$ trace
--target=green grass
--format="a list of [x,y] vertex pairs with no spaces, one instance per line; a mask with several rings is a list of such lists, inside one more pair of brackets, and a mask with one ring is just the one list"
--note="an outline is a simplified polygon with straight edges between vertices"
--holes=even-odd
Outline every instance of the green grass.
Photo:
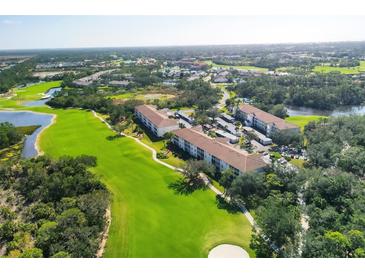
[[300,127],[301,131],[303,131],[305,126],[306,125],[310,122],[312,121],[316,121],[322,119],[322,118],[326,118],[326,116],[317,116],[313,115],[311,116],[291,116],[286,118],[285,120],[290,123],[294,124]]
[[303,168],[304,166],[305,161],[301,159],[292,159],[290,162],[290,163],[299,168]]
[[21,107],[21,106],[24,102],[29,101],[38,100],[42,98],[45,92],[46,92],[50,89],[55,87],[59,87],[61,85],[62,81],[53,81],[51,82],[46,82],[35,84],[26,88],[14,89],[12,91],[13,96],[9,99],[2,97],[0,97],[0,108],[14,108]]
[[216,180],[212,178],[210,178],[211,182],[212,185],[222,192],[226,191],[225,190],[223,186],[219,184],[220,183]]
[[[138,125],[143,129],[144,133],[142,138],[140,140],[144,143],[153,148],[158,152],[162,150],[167,151],[166,146],[166,140],[159,138],[154,138],[149,130],[141,124]],[[184,163],[184,161],[174,155],[169,151],[167,155],[169,157],[166,159],[160,159],[160,160],[165,162],[176,167],[182,167]]]
[[11,99],[0,98],[0,109],[9,106],[19,110],[30,110],[47,113],[57,114],[56,122],[42,133],[40,140],[40,146],[44,152],[52,157],[58,157],[62,155],[75,155],[85,154],[97,156],[98,166],[92,169],[108,187],[112,194],[112,220],[105,253],[105,257],[206,257],[210,249],[216,245],[224,243],[236,244],[246,249],[253,258],[254,252],[248,247],[251,235],[251,226],[243,215],[239,213],[232,214],[223,209],[218,209],[214,193],[209,190],[198,190],[189,195],[178,194],[168,186],[180,178],[178,173],[158,164],[151,159],[151,152],[127,137],[113,138],[107,138],[115,134],[89,112],[71,109],[65,110],[56,110],[45,106],[39,107],[26,107],[21,104],[31,97],[38,99],[40,89],[35,90],[31,89],[21,97],[16,96]]
[[132,99],[139,93],[135,92],[125,92],[127,93],[123,93],[115,95],[109,96],[109,98],[114,99]]
[[266,72],[269,70],[266,68],[264,68],[252,66],[245,65],[247,66],[233,65],[223,65],[217,64],[212,61],[206,61],[206,64],[210,65],[214,67],[225,68],[232,68],[245,70],[254,71],[262,72]]
[[355,67],[334,67],[327,65],[318,66],[314,67],[313,71],[319,73],[340,72],[338,73],[345,74],[358,74],[364,72],[365,72],[365,61],[360,61],[360,65]]
[[251,233],[251,226],[241,213],[232,214],[223,209],[217,209],[215,195],[209,190],[199,190],[189,195],[178,194],[168,186],[179,179],[179,174],[152,161],[150,152],[134,141],[125,137],[110,139],[112,132],[89,112],[78,110],[56,110],[42,107],[37,110],[58,114],[56,123],[42,134],[40,146],[47,154],[56,157],[67,154],[72,155],[87,154],[97,156],[98,164],[94,171],[108,187],[113,194],[112,211],[112,219],[105,257],[206,257],[209,250],[217,244],[230,243],[242,246],[254,257],[253,251],[248,247]]

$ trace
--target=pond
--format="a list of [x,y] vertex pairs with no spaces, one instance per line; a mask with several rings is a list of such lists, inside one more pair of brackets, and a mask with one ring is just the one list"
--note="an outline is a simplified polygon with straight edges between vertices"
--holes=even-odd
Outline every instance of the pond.
[[38,125],[42,126],[35,131],[30,136],[26,136],[26,141],[25,139],[24,147],[22,153],[22,157],[26,158],[30,158],[37,155],[36,145],[35,147],[37,137],[40,132],[47,126],[51,123],[52,119],[52,115],[46,114],[41,114],[32,112],[20,111],[0,111],[0,122],[8,122],[13,124],[16,126],[23,126]]
[[62,88],[60,87],[56,87],[58,88],[52,88],[47,91],[42,99],[34,101],[29,101],[24,103],[23,105],[25,106],[32,107],[37,106],[41,106],[43,105],[51,99],[55,94],[57,92],[61,91]]
[[289,116],[308,116],[313,115],[330,116],[334,116],[355,115],[364,115],[365,113],[365,106],[352,106],[340,107],[333,110],[323,110],[311,108],[303,107],[299,107],[287,106],[287,108]]

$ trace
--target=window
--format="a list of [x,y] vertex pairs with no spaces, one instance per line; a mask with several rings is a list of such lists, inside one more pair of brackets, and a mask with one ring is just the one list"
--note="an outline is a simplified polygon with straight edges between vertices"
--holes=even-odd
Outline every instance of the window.
[[184,150],[189,151],[190,151],[190,143],[188,141],[184,140]]
[[219,159],[212,155],[212,164],[216,167],[220,169],[220,159]]

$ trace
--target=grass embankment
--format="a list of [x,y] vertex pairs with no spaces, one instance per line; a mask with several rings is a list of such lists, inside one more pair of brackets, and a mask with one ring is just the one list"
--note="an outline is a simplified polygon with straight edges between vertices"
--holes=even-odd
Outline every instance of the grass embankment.
[[286,118],[285,120],[288,122],[296,125],[299,126],[302,132],[304,131],[304,127],[310,122],[319,120],[323,118],[328,118],[325,116],[319,116],[314,115],[310,116],[291,116]]
[[72,155],[87,154],[97,156],[98,164],[94,170],[106,184],[113,194],[112,213],[112,221],[105,256],[110,257],[206,257],[210,248],[218,244],[225,243],[237,244],[243,247],[253,256],[253,252],[249,247],[251,228],[248,222],[241,213],[230,214],[226,210],[217,208],[215,196],[210,190],[200,190],[188,195],[179,194],[169,186],[178,180],[180,175],[173,171],[152,161],[150,152],[142,147],[133,140],[125,137],[115,138],[107,138],[114,134],[89,112],[77,110],[65,110],[39,109],[57,114],[57,120],[55,124],[42,134],[41,147],[47,154],[56,157],[67,154]]
[[47,91],[52,88],[59,87],[63,81],[54,81],[48,82],[39,83],[23,88],[16,88],[12,90],[8,96],[12,98],[0,97],[0,108],[16,108],[21,107],[22,104],[28,101],[38,100],[42,98]]
[[360,65],[355,67],[335,67],[327,65],[317,66],[314,67],[313,71],[319,73],[323,73],[338,72],[342,74],[358,74],[364,72],[365,72],[365,61],[360,61]]
[[225,65],[217,64],[212,61],[206,61],[205,60],[206,64],[213,66],[211,67],[225,68],[230,69],[228,68],[237,69],[252,71],[263,72],[267,72],[268,70],[267,68],[255,67],[256,66],[242,65]]

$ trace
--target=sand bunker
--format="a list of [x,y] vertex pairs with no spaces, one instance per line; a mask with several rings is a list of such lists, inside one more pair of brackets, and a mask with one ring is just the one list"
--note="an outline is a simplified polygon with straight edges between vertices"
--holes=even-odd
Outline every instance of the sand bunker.
[[227,244],[223,244],[215,247],[209,252],[208,257],[209,258],[249,258],[249,254],[242,248],[238,246]]

